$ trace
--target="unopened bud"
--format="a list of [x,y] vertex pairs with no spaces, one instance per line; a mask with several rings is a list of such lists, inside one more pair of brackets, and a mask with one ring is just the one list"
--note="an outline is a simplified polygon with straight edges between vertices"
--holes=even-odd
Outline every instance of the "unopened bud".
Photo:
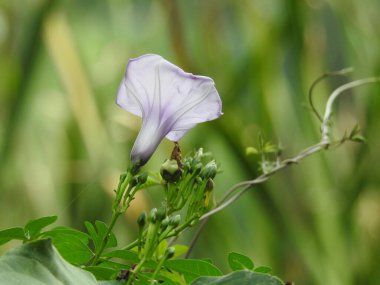
[[176,160],[172,159],[170,160],[166,160],[161,166],[160,173],[164,180],[168,182],[177,182],[181,177],[182,172],[178,165],[178,163]]
[[166,217],[162,220],[161,224],[161,228],[164,229],[169,225],[169,220],[170,222],[169,217]]
[[143,228],[145,226],[146,222],[147,215],[146,212],[142,212],[139,216],[137,220],[137,222],[140,228]]
[[181,216],[180,215],[176,215],[176,216],[170,218],[169,224],[173,227],[175,228],[176,227],[179,225],[181,220]]
[[168,247],[165,251],[165,255],[167,259],[169,259],[173,257],[175,253],[175,248],[173,247]]
[[214,183],[212,179],[210,178],[209,178],[206,183],[206,191],[212,191],[214,187]]
[[205,166],[200,173],[200,176],[205,179],[209,178],[213,179],[216,175],[217,171],[217,166],[215,161],[213,160],[209,162]]
[[154,208],[150,211],[148,219],[149,221],[150,222],[154,224],[157,222],[157,210],[158,209]]
[[202,166],[203,166],[201,162],[199,162],[197,163],[192,166],[192,173],[196,173],[194,174],[197,175],[201,172],[202,168]]
[[156,215],[158,221],[162,221],[166,216],[166,209],[163,207],[161,207],[157,210]]

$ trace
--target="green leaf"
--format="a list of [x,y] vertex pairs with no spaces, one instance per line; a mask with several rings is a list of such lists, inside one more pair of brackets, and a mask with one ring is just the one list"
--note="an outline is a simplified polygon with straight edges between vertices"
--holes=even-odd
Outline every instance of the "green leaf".
[[69,235],[76,238],[82,242],[86,244],[87,244],[90,238],[89,234],[88,236],[87,234],[75,229],[67,227],[56,227],[52,229],[43,233],[42,236],[57,237],[55,236],[65,235]]
[[0,231],[0,245],[7,243],[8,241],[16,239],[17,240],[24,240],[25,238],[25,234],[23,228],[17,227],[13,227],[15,228],[11,228]]
[[117,275],[118,270],[114,270],[116,269],[100,266],[88,266],[90,267],[86,267],[85,271],[86,270],[90,272],[95,276],[97,280],[110,280],[116,273]]
[[258,266],[260,267],[256,267],[254,270],[254,272],[263,273],[268,273],[272,271],[272,268],[267,266]]
[[247,156],[250,155],[258,154],[259,152],[256,148],[252,147],[247,147],[246,150],[246,154]]
[[187,283],[191,282],[197,278],[203,276],[221,276],[222,272],[218,268],[211,264],[207,262],[201,260],[185,259],[180,259],[176,260],[168,260],[163,265],[172,270],[182,273]]
[[94,245],[95,250],[97,250],[100,246],[101,239],[100,241],[97,233],[93,224],[87,221],[84,222],[85,226],[89,234]]
[[363,136],[358,134],[358,135],[353,136],[351,139],[352,141],[360,143],[366,143],[366,138]]
[[43,237],[52,237],[54,245],[65,260],[75,265],[81,265],[87,262],[93,255],[92,251],[88,247],[89,236],[86,234],[74,229],[65,227],[58,227],[53,229],[42,234]]
[[53,247],[50,239],[44,239],[31,242],[24,244],[11,250],[0,258],[0,284],[15,285],[25,284],[32,285],[70,284],[93,285],[98,284],[94,276],[88,272],[74,266],[65,261]]
[[250,258],[244,255],[238,253],[232,252],[231,252],[228,257],[228,261],[230,268],[234,271],[245,269],[251,270],[254,268],[254,264]]
[[127,283],[123,281],[112,280],[110,281],[99,281],[99,285],[122,285]]
[[46,216],[48,217],[44,217],[37,219],[29,221],[24,228],[26,239],[31,240],[36,239],[39,235],[42,229],[49,225],[53,223],[57,220],[57,216]]
[[104,254],[103,256],[105,257],[118,258],[125,260],[131,263],[138,263],[139,261],[138,253],[130,250],[116,250]]
[[[152,276],[154,274],[150,273],[146,273],[142,274],[138,274],[138,280],[133,283],[136,285],[144,285],[151,284]],[[158,283],[154,283],[154,284],[173,285],[178,285],[178,282],[176,282],[166,276],[159,274],[157,274],[155,278],[155,280],[158,280]]]
[[124,281],[110,280],[112,281],[99,281],[99,285],[122,285],[127,283]]
[[[104,222],[98,221],[95,222],[95,226],[89,222],[85,221],[85,226],[93,242],[94,246],[96,252],[100,249],[102,241],[105,237],[108,229],[108,227]],[[108,248],[117,246],[117,241],[115,235],[111,232],[108,238],[105,248]]]
[[[106,233],[108,230],[108,225],[101,221],[96,221],[95,224],[100,240],[102,240],[106,237]],[[104,248],[116,247],[117,245],[117,240],[115,235],[111,232],[107,240],[106,247]]]
[[250,271],[245,270],[241,271],[236,271],[224,276],[220,277],[201,277],[194,281],[191,285],[238,285],[236,284],[243,285],[285,285],[282,281],[276,277],[267,274],[257,273]]
[[173,258],[180,256],[184,254],[188,251],[188,246],[179,244],[176,244],[171,246],[175,248],[175,252]]
[[[128,262],[128,263],[135,264],[139,263],[140,260],[138,256],[138,253],[130,250],[116,250],[104,254],[103,256],[105,257],[116,258],[122,259]],[[145,261],[144,267],[148,267],[149,268],[154,269],[157,267],[157,263],[151,260],[146,262]]]
[[268,143],[265,143],[264,148],[264,152],[267,153],[274,153],[278,151],[278,147],[274,144],[270,142],[266,142]]
[[158,253],[157,258],[161,258],[165,253],[166,249],[168,248],[168,244],[167,240],[162,240],[159,244],[157,250]]

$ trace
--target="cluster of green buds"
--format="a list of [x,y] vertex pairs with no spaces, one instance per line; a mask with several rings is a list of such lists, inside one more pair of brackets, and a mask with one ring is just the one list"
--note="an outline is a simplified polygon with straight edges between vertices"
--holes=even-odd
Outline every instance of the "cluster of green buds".
[[187,206],[186,220],[198,218],[207,210],[210,204],[214,183],[213,179],[214,179],[218,171],[218,166],[209,153],[204,153],[202,148],[200,149],[192,155],[186,156],[180,161],[173,159],[167,160],[162,164],[160,172],[165,184],[166,203],[168,212],[170,214],[174,212],[179,211]]
[[[154,208],[150,211],[148,215],[144,212],[138,217],[137,222],[139,227],[138,250],[141,259],[145,259],[148,260],[153,259],[158,260],[163,257],[156,256],[157,248],[162,241],[170,237],[177,235],[181,231],[183,227],[180,226],[181,219],[180,215],[176,215],[168,216],[165,207],[158,208]],[[174,254],[168,254],[165,258],[167,259],[172,257]]]
[[116,195],[113,205],[113,213],[120,214],[126,211],[134,197],[137,191],[143,188],[148,179],[148,175],[146,172],[139,174],[132,174],[130,171],[120,176],[118,187],[114,191]]

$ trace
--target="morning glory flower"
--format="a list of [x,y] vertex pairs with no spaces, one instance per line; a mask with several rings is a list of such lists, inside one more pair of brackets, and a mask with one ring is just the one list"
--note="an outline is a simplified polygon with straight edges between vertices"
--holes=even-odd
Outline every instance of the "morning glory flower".
[[197,124],[215,119],[222,115],[221,110],[222,106],[221,101],[212,79],[208,77],[195,75],[186,72],[158,55],[148,54],[134,59],[130,59],[127,65],[125,75],[118,89],[116,103],[124,109],[142,118],[142,125],[131,152],[131,158],[132,164],[139,167],[146,163],[160,143],[165,137],[172,141],[177,142],[192,128]]

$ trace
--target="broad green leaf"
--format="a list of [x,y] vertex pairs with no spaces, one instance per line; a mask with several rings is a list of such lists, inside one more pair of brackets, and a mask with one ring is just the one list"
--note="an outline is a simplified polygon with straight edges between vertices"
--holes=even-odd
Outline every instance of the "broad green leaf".
[[277,277],[266,274],[258,273],[246,270],[241,271],[236,271],[224,276],[220,277],[201,277],[194,281],[191,285],[284,285],[284,283],[279,279]]
[[110,280],[112,281],[99,281],[99,285],[122,285],[126,284],[126,282],[114,280]]
[[200,259],[211,264],[214,264],[213,260],[210,258],[204,258]]
[[[103,257],[116,258],[118,258],[126,261],[132,264],[136,264],[139,263],[140,260],[137,252],[129,250],[116,250],[104,254]],[[150,260],[150,261],[145,262],[144,267],[148,267],[149,268],[154,269],[157,267],[157,263],[154,261]]]
[[268,273],[272,271],[272,268],[267,266],[258,266],[260,267],[256,267],[254,270],[254,272],[264,273]]
[[172,270],[182,273],[187,283],[191,282],[195,279],[202,276],[221,276],[222,274],[218,268],[211,264],[207,262],[201,260],[185,259],[179,259],[177,260],[169,260],[164,263],[164,266]]
[[[102,242],[106,235],[108,228],[108,227],[104,222],[98,221],[95,222],[95,226],[89,222],[85,221],[85,226],[93,242],[94,246],[96,252],[100,249]],[[115,235],[111,232],[108,238],[105,248],[113,247],[117,246],[117,241]]]
[[[133,283],[136,285],[144,285],[151,284],[152,276],[154,274],[150,273],[144,273],[142,274],[138,274],[138,280],[137,280]],[[158,282],[153,284],[172,285],[176,285],[179,283],[172,280],[166,276],[159,274],[157,274],[155,278]]]
[[84,222],[85,226],[91,238],[94,245],[95,250],[97,250],[100,246],[100,240],[93,224],[87,221]]
[[250,258],[244,255],[238,253],[232,252],[231,252],[228,257],[228,261],[230,268],[234,271],[246,269],[251,270],[254,268],[254,264]]
[[110,281],[99,281],[99,285],[123,285],[127,283],[123,281],[112,280]]
[[90,238],[90,236],[85,233],[75,229],[67,227],[56,227],[52,229],[43,233],[42,234],[43,237],[47,236],[52,237],[58,236],[63,234],[72,236],[80,240],[84,243],[87,244]]
[[167,240],[162,240],[164,241],[161,241],[157,248],[158,254],[157,258],[161,258],[165,253],[166,249],[168,248],[168,244]]
[[114,270],[116,269],[100,266],[89,266],[84,269],[90,272],[95,276],[97,280],[110,280],[115,274],[117,275],[118,270]]
[[61,284],[74,285],[78,284],[85,285],[93,285],[98,284],[94,276],[88,272],[74,266],[65,261],[59,254],[52,245],[51,240],[46,239],[44,240],[39,240],[27,243],[11,250],[0,258],[0,284],[15,285],[25,284],[32,285],[44,285]]
[[93,255],[92,251],[88,247],[89,236],[86,234],[74,229],[65,227],[58,227],[44,233],[40,236],[47,237],[52,237],[54,245],[65,260],[75,265],[81,265],[87,262]]
[[7,243],[8,241],[16,239],[17,240],[24,240],[25,238],[25,234],[23,228],[17,227],[13,227],[15,228],[11,228],[0,231],[0,245]]
[[130,250],[116,250],[104,254],[103,256],[105,257],[118,258],[125,260],[132,263],[138,263],[139,261],[138,253]]
[[29,240],[32,240],[38,237],[42,229],[49,225],[53,223],[57,220],[57,216],[46,216],[48,217],[44,217],[37,219],[29,221],[24,228],[26,238]]

